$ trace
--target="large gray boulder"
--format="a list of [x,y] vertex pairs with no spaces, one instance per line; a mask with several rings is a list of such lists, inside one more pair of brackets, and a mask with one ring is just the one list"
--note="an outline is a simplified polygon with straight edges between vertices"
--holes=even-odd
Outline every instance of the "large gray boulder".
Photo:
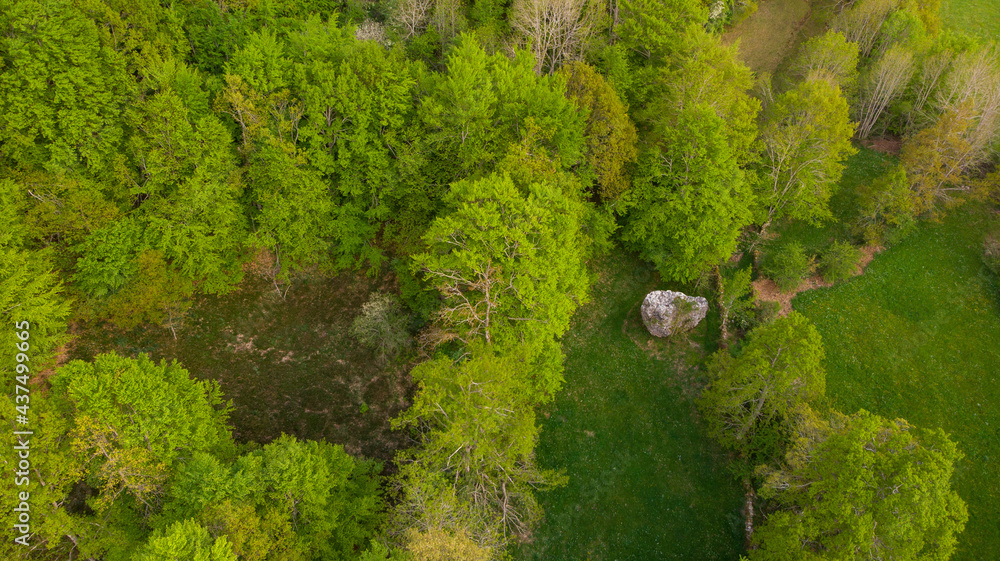
[[652,335],[659,337],[668,337],[674,334],[692,329],[705,317],[708,309],[708,301],[702,297],[692,297],[679,292],[669,291],[654,291],[647,294],[641,308],[641,314],[646,327]]

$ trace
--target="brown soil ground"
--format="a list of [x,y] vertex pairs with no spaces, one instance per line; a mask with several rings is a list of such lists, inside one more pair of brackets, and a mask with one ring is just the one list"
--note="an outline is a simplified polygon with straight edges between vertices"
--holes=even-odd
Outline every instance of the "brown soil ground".
[[868,139],[863,143],[865,147],[876,151],[882,153],[896,156],[900,153],[902,142],[900,138],[886,136]]
[[[784,317],[793,310],[791,302],[797,293],[818,288],[832,286],[832,283],[824,281],[821,275],[816,274],[804,280],[797,288],[783,293],[771,279],[763,278],[752,283],[755,295],[759,300],[779,302],[780,306],[779,316]],[[866,246],[861,248],[862,256],[855,271],[854,276],[861,275],[877,254],[885,248],[878,246]]]

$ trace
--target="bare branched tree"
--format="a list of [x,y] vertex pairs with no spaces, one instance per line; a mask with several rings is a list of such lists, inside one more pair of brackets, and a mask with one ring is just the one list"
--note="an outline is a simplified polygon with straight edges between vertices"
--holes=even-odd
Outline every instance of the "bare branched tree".
[[581,58],[587,42],[598,29],[602,11],[593,0],[516,0],[512,8],[511,25],[531,47],[535,55],[535,72],[552,73],[564,62]]
[[391,21],[394,26],[399,29],[404,39],[409,39],[421,33],[425,28],[430,17],[433,6],[433,0],[398,0],[392,13],[391,17]]
[[867,138],[871,133],[878,120],[888,105],[902,93],[908,84],[913,73],[913,54],[907,49],[899,45],[894,45],[873,65],[861,90],[860,97],[856,106],[856,113],[859,123],[857,131],[857,136],[862,139]]
[[954,60],[955,56],[951,50],[944,50],[924,57],[920,65],[920,69],[915,81],[914,88],[915,97],[913,105],[907,116],[909,130],[922,126],[926,126],[933,122],[934,118],[932,107],[928,103],[932,94],[938,89]]
[[843,10],[833,21],[833,29],[844,34],[848,40],[857,43],[862,56],[867,56],[876,45],[883,24],[893,10],[898,7],[900,0],[857,0],[848,8]]
[[465,29],[467,23],[464,14],[464,9],[462,0],[434,0],[434,7],[431,16],[431,21],[443,41],[449,40],[460,33]]
[[989,159],[997,141],[1000,140],[1000,53],[996,47],[987,47],[981,49],[964,53],[957,58],[938,92],[934,103],[939,113],[945,113],[965,104],[971,104],[973,124],[964,135],[969,151],[962,159],[961,168],[967,170],[984,162]]

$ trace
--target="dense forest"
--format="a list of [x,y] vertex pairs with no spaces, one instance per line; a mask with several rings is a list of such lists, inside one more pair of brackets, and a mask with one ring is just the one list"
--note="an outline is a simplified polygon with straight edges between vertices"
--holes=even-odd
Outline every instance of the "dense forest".
[[[565,472],[538,463],[539,408],[552,402],[564,385],[564,337],[578,308],[591,301],[596,263],[620,251],[635,254],[667,282],[709,295],[718,318],[697,404],[706,432],[728,455],[728,469],[747,491],[745,558],[750,560],[837,559],[950,559],[971,516],[951,480],[964,452],[943,430],[861,411],[838,411],[827,397],[824,340],[809,319],[755,302],[751,279],[767,277],[787,291],[816,271],[831,284],[853,275],[864,246],[886,247],[971,205],[1000,206],[1000,49],[941,24],[939,0],[816,0],[823,24],[774,75],[750,70],[724,32],[755,13],[753,0],[240,0],[236,1],[0,0],[0,411],[8,432],[0,497],[4,559],[175,560],[505,560],[545,522],[539,496],[568,482]],[[350,334],[383,363],[407,368],[415,388],[407,408],[390,421],[410,441],[388,462],[347,453],[342,443],[284,435],[264,443],[234,437],[233,406],[216,383],[193,375],[183,363],[105,352],[89,360],[65,360],[66,347],[81,330],[156,329],[183,340],[191,307],[204,297],[232,294],[251,279],[263,280],[279,301],[310,279],[339,276],[390,278],[393,289],[373,294],[357,312]],[[898,158],[859,189],[844,236],[816,256],[782,235],[781,226],[838,221],[831,206],[849,158],[875,139],[899,143]],[[986,239],[982,260],[1000,276],[1000,236]]]

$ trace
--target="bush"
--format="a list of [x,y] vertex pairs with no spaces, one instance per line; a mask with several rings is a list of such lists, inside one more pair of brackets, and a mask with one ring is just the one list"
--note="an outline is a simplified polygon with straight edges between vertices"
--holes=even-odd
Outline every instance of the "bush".
[[362,344],[378,352],[380,359],[391,358],[410,345],[411,338],[407,328],[411,318],[404,310],[397,296],[375,292],[370,295],[369,299],[362,307],[361,314],[354,320],[349,332]]
[[800,244],[792,242],[775,249],[766,254],[762,266],[762,271],[767,277],[771,278],[783,292],[797,288],[800,282],[811,272],[813,261],[808,257]]
[[855,233],[863,237],[866,244],[882,245],[886,244],[891,245],[899,241],[914,230],[916,224],[914,204],[909,182],[902,166],[898,166],[869,184],[863,185],[858,189],[858,200],[859,214],[853,226]]
[[860,250],[849,243],[842,241],[838,241],[831,245],[829,249],[824,253],[820,260],[820,270],[825,281],[832,283],[836,283],[846,279],[852,276],[860,260],[862,255]]
[[781,304],[776,301],[758,301],[756,305],[754,320],[754,324],[749,327],[751,328],[767,324],[778,318],[781,310]]

